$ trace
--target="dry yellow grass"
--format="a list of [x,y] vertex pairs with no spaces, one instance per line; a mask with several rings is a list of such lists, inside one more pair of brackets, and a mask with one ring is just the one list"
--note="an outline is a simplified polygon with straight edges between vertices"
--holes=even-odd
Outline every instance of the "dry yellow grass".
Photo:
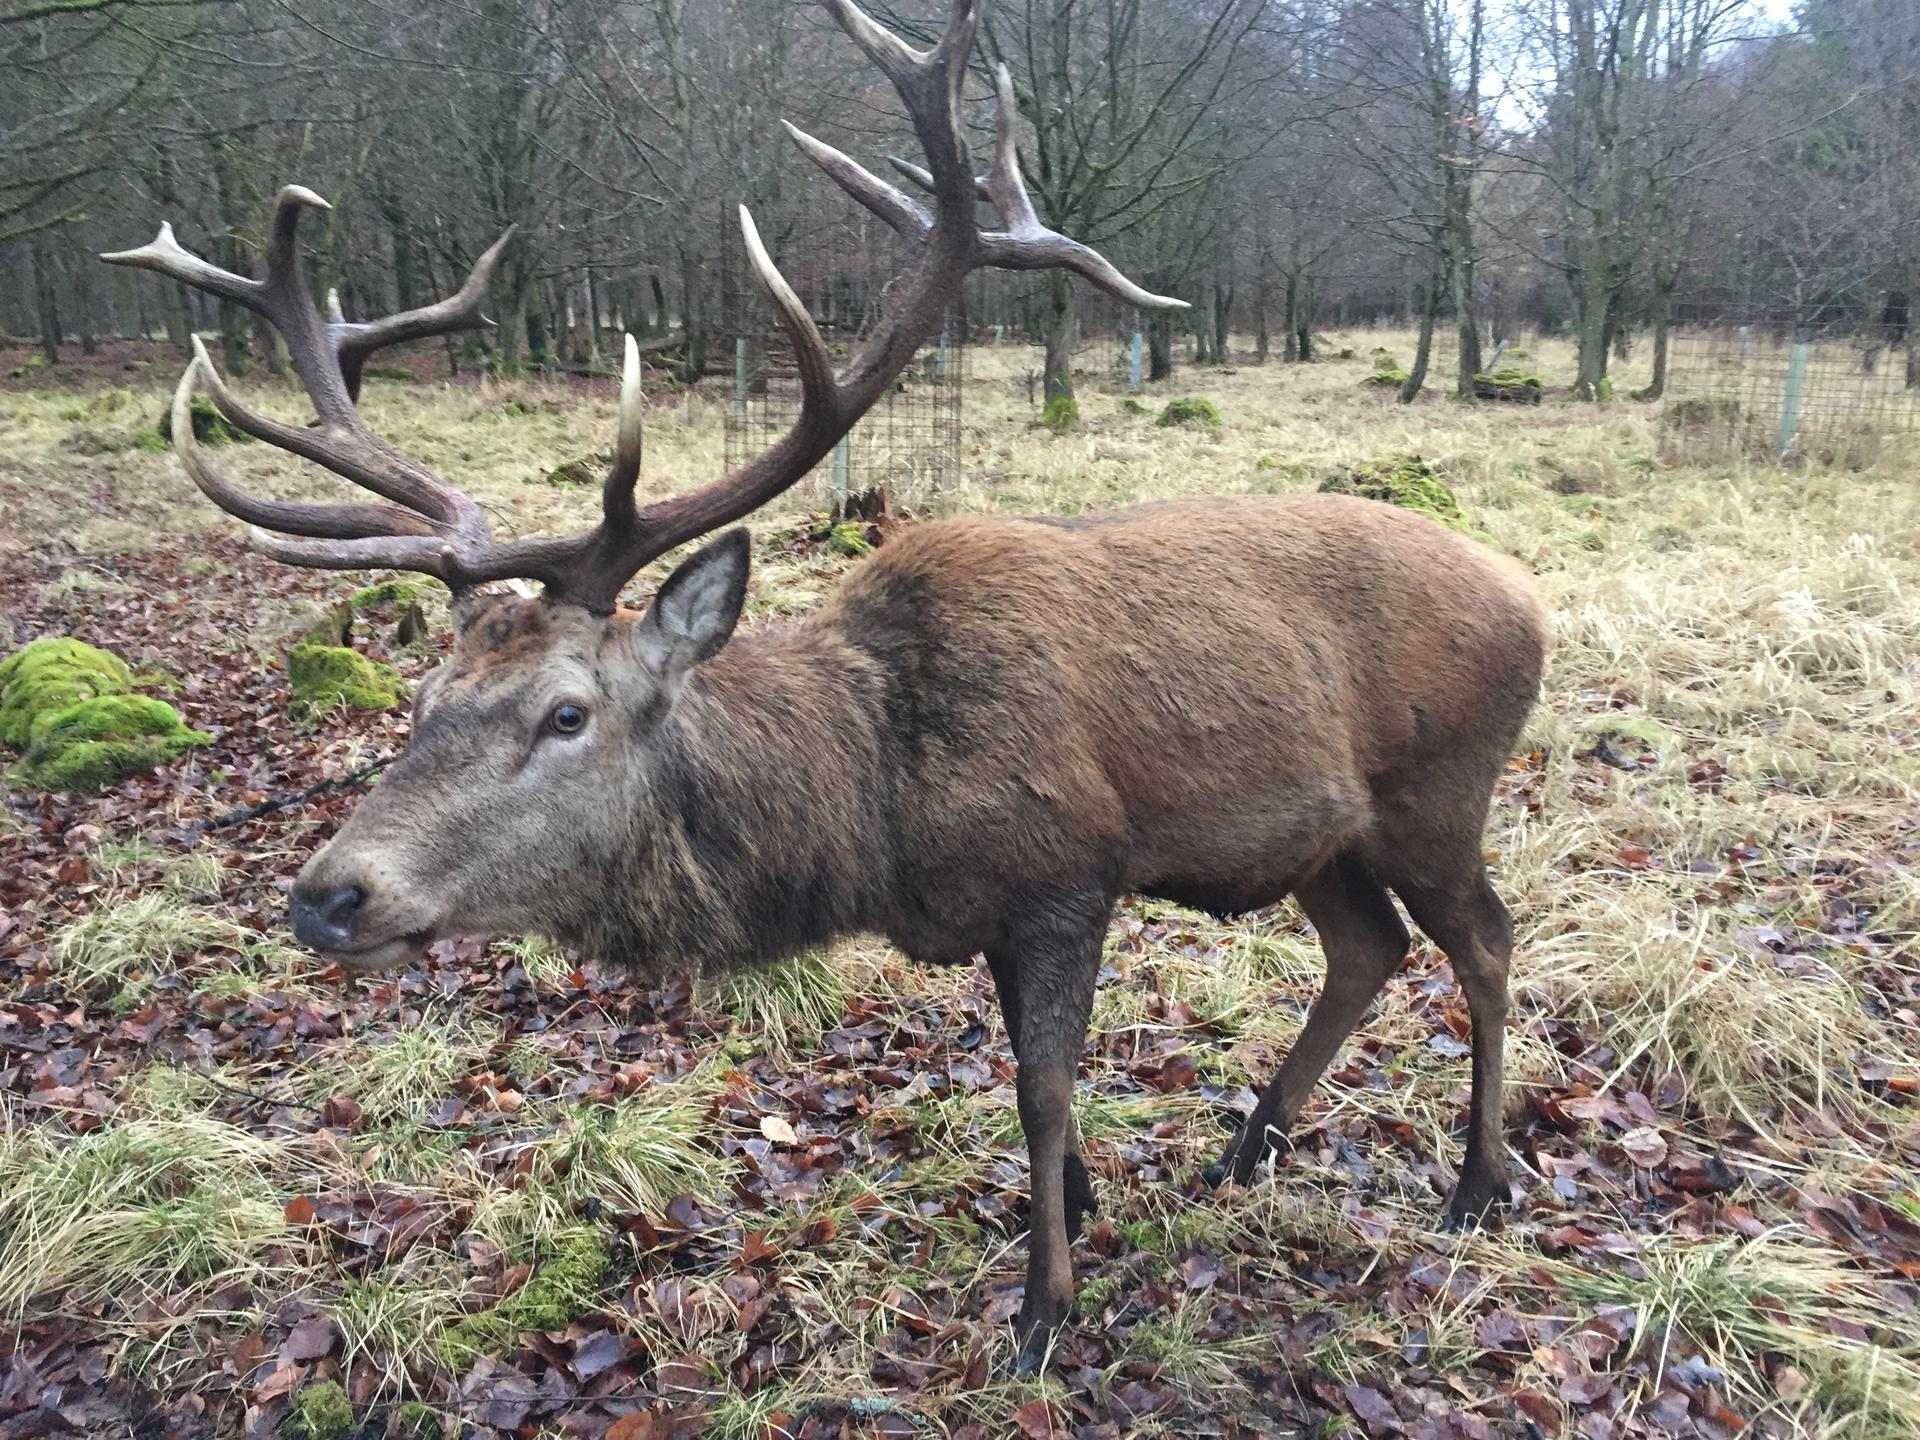
[[[1473,526],[1534,569],[1555,617],[1556,644],[1517,803],[1496,807],[1487,843],[1518,928],[1513,1098],[1669,1076],[1686,1094],[1702,1140],[1752,1130],[1738,1161],[1767,1182],[1740,1195],[1768,1228],[1761,1242],[1675,1232],[1649,1235],[1634,1269],[1571,1252],[1544,1261],[1537,1225],[1461,1243],[1473,1286],[1387,1324],[1349,1308],[1314,1359],[1338,1379],[1393,1367],[1409,1333],[1424,1331],[1432,1365],[1477,1390],[1475,1304],[1639,1305],[1649,1318],[1636,1345],[1684,1344],[1728,1371],[1727,1393],[1789,1431],[1893,1437],[1920,1427],[1920,1377],[1911,1348],[1834,1339],[1871,1316],[1891,1277],[1844,1264],[1796,1215],[1789,1186],[1874,1196],[1913,1213],[1914,1113],[1857,1081],[1862,1062],[1910,1081],[1920,1070],[1915,1017],[1884,1005],[1876,975],[1912,976],[1919,961],[1920,487],[1894,466],[1851,473],[1661,464],[1657,410],[1639,405],[1462,406],[1436,393],[1409,408],[1357,385],[1374,344],[1408,357],[1408,335],[1334,336],[1361,359],[1220,373],[1185,370],[1144,402],[1201,393],[1219,404],[1223,427],[1161,429],[1089,383],[1078,432],[1050,434],[1025,401],[1024,351],[974,350],[969,360],[964,477],[940,494],[903,497],[920,513],[1069,511],[1166,496],[1308,488],[1342,466],[1417,451],[1455,487]],[[1163,1120],[1193,1168],[1220,1143],[1189,1096],[1128,1092],[1110,1056],[1091,1063],[1082,1111],[1106,1206],[1150,1264],[1163,1265],[1197,1234],[1285,1262],[1296,1247],[1389,1267],[1432,1243],[1433,1195],[1397,1148],[1379,1147],[1373,1197],[1359,1214],[1346,1171],[1300,1156],[1269,1183],[1203,1208],[1112,1163],[1126,1132]],[[871,1124],[916,1123],[927,1154],[898,1176],[864,1176],[771,1224],[777,1241],[824,1215],[848,1216],[834,1239],[791,1248],[782,1273],[804,1336],[833,1336],[770,1390],[726,1402],[714,1433],[757,1436],[772,1409],[868,1393],[887,1293],[913,1275],[846,1209],[862,1187],[898,1208],[995,1173],[1014,1137],[1010,1093],[962,1102],[903,1095]],[[1317,983],[1317,951],[1284,914],[1226,928],[1190,916],[1113,949],[1119,980],[1099,1001],[1103,1033],[1151,1032],[1166,1002],[1185,1002],[1218,1033],[1202,1073],[1231,1084],[1265,1077]],[[441,389],[374,383],[365,406],[376,427],[472,492],[510,533],[588,523],[595,495],[544,483],[549,468],[609,443],[613,405],[525,384]],[[590,1122],[553,1102],[511,1139],[587,1180],[509,1191],[392,1131],[380,1173],[463,1205],[495,1239],[535,1249],[589,1182],[647,1197],[719,1184],[732,1165],[711,1149],[696,1105],[649,1127],[621,1108]],[[75,398],[10,395],[2,403],[15,441],[7,547],[29,547],[58,527],[97,556],[228,522],[196,498],[169,458],[136,452],[83,459],[60,450]],[[980,975],[918,974],[862,941],[783,986],[739,986],[711,998],[707,1014],[761,1019],[712,1054],[717,1066],[758,1050],[792,1064],[850,996],[897,988],[949,1010],[985,989]],[[1452,1164],[1464,1061],[1427,1053],[1432,1022],[1413,986],[1392,985],[1351,1046],[1395,1057],[1390,1094],[1321,1089],[1312,1118],[1335,1126],[1361,1106],[1399,1114],[1423,1150]],[[1184,1304],[1134,1330],[1126,1355],[1226,1414],[1245,1404],[1232,1344],[1206,1341]],[[698,484],[720,472],[724,396],[663,406],[648,435],[647,494]],[[434,1328],[406,1287],[354,1281],[337,1302],[351,1342],[400,1381],[427,1363],[403,1343]],[[352,1033],[303,1073],[388,1075],[401,1111],[484,1059],[462,1044],[407,1066],[388,1036]],[[1006,1240],[958,1227],[942,1233],[938,1268],[961,1289],[1013,1264]],[[1050,1382],[921,1397],[945,1421],[1003,1422],[1011,1404],[1057,1391]],[[314,495],[322,486],[285,458],[251,445],[219,452],[219,462],[273,494]],[[622,1322],[659,1352],[726,1355],[723,1335],[639,1310]],[[805,571],[757,576],[758,614],[811,604],[820,578]],[[1862,917],[1859,929],[1770,953],[1762,935],[1812,936],[1842,901]],[[1553,1042],[1557,1025],[1605,1035],[1614,1058],[1595,1069]],[[407,1273],[455,1303],[450,1257],[418,1254]],[[15,1139],[0,1174],[53,1174],[51,1150]],[[1551,385],[1571,375],[1571,350],[1549,340],[1525,361]],[[768,529],[821,506],[821,491],[802,487],[755,521]],[[1649,758],[1627,771],[1580,758],[1599,741]],[[1095,1273],[1083,1313],[1099,1324],[1118,1262]],[[207,1274],[250,1261],[251,1236],[196,1263]],[[1766,1354],[1788,1356],[1809,1385],[1783,1393]],[[182,1261],[162,1254],[131,1274],[174,1275]],[[721,1317],[729,1302],[714,1294],[684,1313]],[[36,1235],[62,1235],[60,1217],[35,1214]],[[97,483],[114,490],[113,516],[88,498]],[[1553,1383],[1522,1355],[1518,1383]],[[244,1156],[247,1184],[275,1168]]]

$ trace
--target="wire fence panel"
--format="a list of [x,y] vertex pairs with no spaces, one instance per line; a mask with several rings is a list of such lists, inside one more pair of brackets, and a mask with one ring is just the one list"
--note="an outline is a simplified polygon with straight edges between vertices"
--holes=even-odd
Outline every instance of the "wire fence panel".
[[[955,303],[940,328],[847,438],[801,482],[800,494],[837,516],[872,505],[925,513],[958,481],[962,454],[961,405],[968,336],[965,302]],[[877,321],[893,281],[910,261],[891,230],[860,211],[824,207],[798,214],[781,235],[772,238],[776,262],[812,316],[836,366],[843,366]],[[734,468],[776,443],[800,415],[801,387],[793,349],[734,237],[729,231],[720,298],[722,360],[733,366],[733,387],[725,424],[725,464]]]
[[1663,416],[1663,448],[1679,459],[1711,460],[1736,456],[1856,467],[1872,464],[1892,440],[1920,432],[1920,369],[1914,354],[1915,339],[1903,316],[1867,315],[1851,307],[1825,306],[1790,309],[1754,307],[1685,306],[1670,337],[1666,411]]

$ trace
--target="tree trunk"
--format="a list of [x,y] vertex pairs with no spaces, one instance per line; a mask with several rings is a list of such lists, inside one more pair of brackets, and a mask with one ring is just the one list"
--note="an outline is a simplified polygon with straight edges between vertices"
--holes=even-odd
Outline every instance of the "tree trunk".
[[1073,398],[1074,390],[1071,372],[1074,334],[1077,320],[1076,294],[1071,275],[1061,270],[1048,270],[1048,317],[1043,374],[1043,394],[1047,403],[1062,397]]
[[1298,337],[1298,284],[1296,275],[1289,274],[1286,279],[1284,289],[1285,315],[1284,320],[1283,363],[1295,363],[1299,360]]
[[41,353],[49,365],[58,363],[62,328],[58,307],[56,282],[52,270],[52,261],[43,232],[36,232],[30,243],[29,250],[34,289]]
[[1159,381],[1169,378],[1173,370],[1173,328],[1171,319],[1163,313],[1157,313],[1148,323],[1149,381]]
[[1423,388],[1431,357],[1432,343],[1440,302],[1441,290],[1445,279],[1443,258],[1437,251],[1431,265],[1419,329],[1419,335],[1414,364],[1396,395],[1400,403],[1411,403]]
[[91,256],[84,256],[79,264],[69,264],[79,342],[85,355],[96,354],[98,321],[95,311],[96,294],[93,282],[93,264]]
[[1652,329],[1652,375],[1649,386],[1637,397],[1648,401],[1663,398],[1667,380],[1671,315],[1672,282],[1664,283],[1656,276],[1653,306]]
[[1295,314],[1295,344],[1296,358],[1301,363],[1310,363],[1314,357],[1312,323],[1316,303],[1311,276],[1301,279]]
[[1216,281],[1213,287],[1213,362],[1221,366],[1230,362],[1230,319],[1235,287]]
[[1590,401],[1598,397],[1600,382],[1606,377],[1608,357],[1608,314],[1612,289],[1606,266],[1591,255],[1579,278],[1580,304],[1577,371],[1573,393],[1575,398]]

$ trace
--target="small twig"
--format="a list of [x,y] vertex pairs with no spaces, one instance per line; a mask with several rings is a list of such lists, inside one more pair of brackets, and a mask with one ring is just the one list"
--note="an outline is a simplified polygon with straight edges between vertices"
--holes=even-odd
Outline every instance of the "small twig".
[[196,838],[211,831],[242,823],[279,810],[303,804],[316,795],[328,790],[357,784],[387,767],[398,757],[389,755],[345,776],[322,781],[302,791],[285,794],[255,805],[240,808],[214,819],[196,823],[180,833],[185,837]]

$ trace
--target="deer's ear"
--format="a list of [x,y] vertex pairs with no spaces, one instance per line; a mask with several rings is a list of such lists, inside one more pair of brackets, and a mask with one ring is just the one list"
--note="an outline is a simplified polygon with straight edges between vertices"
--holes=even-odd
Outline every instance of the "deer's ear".
[[743,526],[724,533],[683,562],[665,581],[637,627],[636,641],[642,655],[675,681],[720,650],[732,635],[744,603],[750,552],[748,531]]

